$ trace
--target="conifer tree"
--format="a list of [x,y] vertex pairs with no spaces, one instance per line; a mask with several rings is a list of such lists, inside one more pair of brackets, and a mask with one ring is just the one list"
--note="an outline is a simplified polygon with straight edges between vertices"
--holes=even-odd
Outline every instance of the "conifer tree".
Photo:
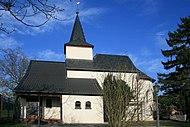
[[158,78],[159,82],[163,84],[162,88],[165,92],[165,93],[170,95],[175,94],[175,95],[180,97],[182,102],[180,102],[185,104],[182,107],[182,109],[187,116],[187,118],[190,118],[190,15],[189,17],[181,18],[181,24],[178,24],[178,28],[173,32],[169,32],[168,35],[169,39],[165,40],[170,48],[171,49],[166,50],[162,50],[162,52],[163,56],[167,58],[167,61],[163,62],[162,63],[164,67],[164,69],[168,71],[168,73],[158,73]]

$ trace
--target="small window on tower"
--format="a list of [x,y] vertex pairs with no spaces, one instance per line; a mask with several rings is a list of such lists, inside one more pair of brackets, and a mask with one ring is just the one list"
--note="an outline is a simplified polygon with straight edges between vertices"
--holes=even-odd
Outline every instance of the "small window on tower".
[[81,102],[80,101],[76,101],[75,104],[75,109],[81,109]]
[[87,101],[85,105],[85,109],[91,109],[91,102],[89,101]]

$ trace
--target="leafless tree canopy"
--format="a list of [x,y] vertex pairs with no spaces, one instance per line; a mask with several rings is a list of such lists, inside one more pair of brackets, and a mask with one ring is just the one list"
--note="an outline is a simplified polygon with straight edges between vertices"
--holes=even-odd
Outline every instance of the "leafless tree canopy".
[[118,79],[114,76],[110,74],[104,79],[103,86],[103,91],[104,107],[106,119],[107,119],[110,127],[123,127],[125,126],[126,118],[126,110],[127,112],[129,105],[130,100],[131,102],[132,96],[132,92],[130,88],[126,83],[126,82],[120,79]]
[[[49,21],[51,19],[57,19],[56,13],[64,10],[49,2],[49,0],[0,0],[0,18],[6,13],[8,12],[11,16],[12,17],[23,24],[27,26],[34,27],[38,27],[43,25]],[[33,17],[39,17],[37,16],[41,16],[43,17],[43,21],[35,24],[30,22],[30,18]],[[7,23],[3,22],[0,22],[0,30],[5,32],[7,33],[9,32],[5,24]]]
[[[152,103],[153,99],[150,89],[149,91],[149,87],[144,89],[145,85],[145,81],[139,79],[138,72],[137,75],[138,76],[134,75],[129,76],[131,80],[131,84],[127,84],[123,79],[122,81],[122,74],[117,75],[109,74],[104,78],[103,85],[103,93],[104,107],[105,119],[108,123],[110,127],[121,127],[138,126],[143,125],[143,121],[145,121],[151,119],[152,117],[153,110],[152,109]],[[123,78],[127,78],[127,74],[123,74]]]
[[25,56],[20,48],[16,48],[18,49],[0,49],[0,87],[2,91],[2,94],[7,96],[11,96],[12,95],[12,91],[15,87],[21,80],[24,75],[26,70],[28,66],[29,61],[27,57]]

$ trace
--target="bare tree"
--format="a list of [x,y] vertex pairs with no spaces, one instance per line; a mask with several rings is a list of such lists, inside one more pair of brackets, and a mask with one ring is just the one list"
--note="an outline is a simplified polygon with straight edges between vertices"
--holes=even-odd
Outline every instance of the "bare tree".
[[114,76],[110,74],[109,73],[105,79],[104,78],[103,87],[103,91],[104,107],[106,119],[107,119],[110,127],[124,127],[125,123],[125,122],[126,110],[127,112],[129,105],[128,107],[130,100],[131,102],[132,96],[132,92],[130,88],[126,83],[126,82],[120,79],[118,79]]
[[[27,26],[34,27],[38,27],[43,25],[49,21],[51,19],[58,19],[56,15],[59,12],[63,12],[61,11],[65,10],[60,8],[54,4],[50,3],[49,0],[0,0],[0,18],[6,13],[8,12],[10,15],[12,17],[18,21],[19,22]],[[7,33],[14,31],[14,29],[13,29],[10,31],[5,24],[7,23],[3,22],[0,22],[0,30]],[[43,17],[43,21],[36,24],[30,22],[30,18],[32,17],[36,17],[41,16]]]
[[[139,74],[138,73],[135,75],[131,75],[131,76],[127,78],[126,74],[117,74],[119,75],[108,74],[105,78],[103,82],[103,90],[104,108],[105,118],[108,122],[110,127],[120,126],[121,127],[127,126],[127,127],[135,125],[142,125],[144,121],[148,120],[153,119],[153,106],[152,108],[153,100],[152,92],[151,88],[146,88],[147,86],[145,81],[139,78]],[[124,79],[129,79],[132,81],[126,83]]]
[[9,96],[13,96],[12,90],[18,85],[24,75],[29,63],[29,59],[26,56],[22,51],[21,48],[17,48],[15,49],[0,49],[0,86],[2,91],[2,95]]

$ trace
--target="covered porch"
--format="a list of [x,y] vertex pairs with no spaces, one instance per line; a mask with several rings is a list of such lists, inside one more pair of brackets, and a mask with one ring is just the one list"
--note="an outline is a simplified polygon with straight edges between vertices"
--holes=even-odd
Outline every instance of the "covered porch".
[[18,101],[20,102],[20,117],[21,121],[23,121],[31,123],[39,123],[37,122],[46,123],[62,123],[62,97],[59,95],[39,95],[35,94],[37,95],[23,95],[18,97]]

